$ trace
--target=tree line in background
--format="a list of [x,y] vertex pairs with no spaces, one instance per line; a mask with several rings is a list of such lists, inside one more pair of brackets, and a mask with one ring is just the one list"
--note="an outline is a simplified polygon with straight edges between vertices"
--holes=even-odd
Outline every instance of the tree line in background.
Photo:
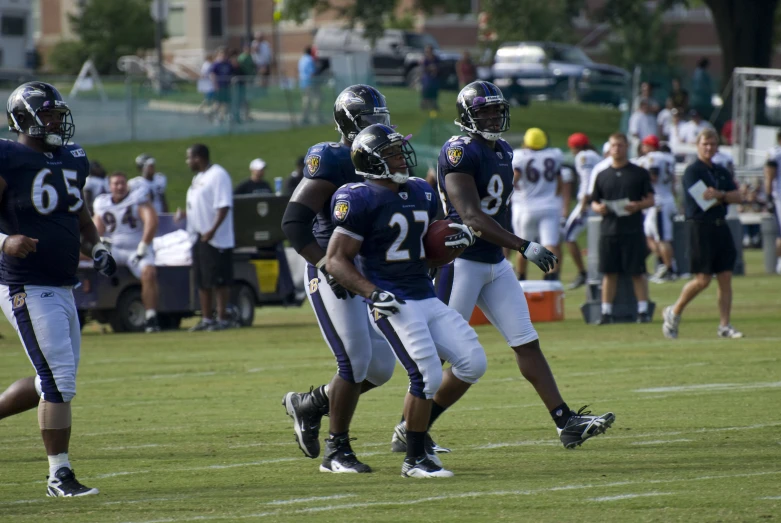
[[[631,70],[635,65],[673,68],[676,64],[677,28],[664,24],[664,13],[677,6],[692,7],[707,6],[712,14],[722,50],[724,78],[728,78],[733,68],[738,66],[769,67],[774,45],[781,31],[774,31],[781,21],[777,0],[658,0],[654,2],[631,0],[605,0],[601,8],[586,13],[581,0],[481,0],[480,4],[486,24],[486,31],[496,35],[495,40],[486,42],[488,46],[507,41],[537,40],[576,43],[575,23],[580,15],[602,24],[608,34],[607,47],[610,62]],[[149,12],[150,0],[88,0],[79,14],[70,16],[71,27],[80,40],[60,42],[47,60],[56,73],[75,74],[87,58],[91,58],[101,73],[116,72],[116,60],[123,55],[154,47],[154,25]],[[303,22],[313,11],[336,10],[349,25],[362,24],[369,39],[378,38],[387,27],[412,28],[415,24],[411,13],[397,14],[398,0],[285,0],[282,14],[285,19]],[[418,7],[426,13],[441,12],[464,14],[470,12],[472,0],[417,0]]]

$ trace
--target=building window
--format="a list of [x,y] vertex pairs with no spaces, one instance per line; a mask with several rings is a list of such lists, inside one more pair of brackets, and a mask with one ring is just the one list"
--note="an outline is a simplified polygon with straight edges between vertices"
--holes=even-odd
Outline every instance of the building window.
[[225,33],[225,23],[224,0],[208,0],[207,6],[208,34],[211,37],[223,37]]
[[0,34],[7,36],[25,36],[26,32],[26,21],[24,17],[4,15],[0,21]]
[[185,6],[181,4],[179,5],[171,5],[169,8],[166,31],[169,37],[185,37]]

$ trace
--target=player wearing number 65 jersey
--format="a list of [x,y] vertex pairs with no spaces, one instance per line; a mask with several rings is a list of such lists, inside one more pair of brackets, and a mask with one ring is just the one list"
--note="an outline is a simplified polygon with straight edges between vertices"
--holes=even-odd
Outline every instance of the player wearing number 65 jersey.
[[18,135],[18,141],[0,140],[0,306],[9,322],[16,330],[37,375],[16,381],[0,397],[0,419],[37,407],[39,425],[49,461],[48,496],[67,497],[97,494],[97,489],[86,487],[77,481],[68,458],[71,423],[71,402],[76,392],[75,379],[80,356],[80,326],[71,288],[79,282],[76,276],[80,252],[93,258],[95,269],[110,277],[116,269],[115,262],[100,239],[82,199],[82,191],[89,168],[85,151],[77,145],[67,143],[75,131],[70,110],[55,87],[42,82],[28,82],[11,92],[7,105],[9,129]]
[[[430,221],[436,217],[438,205],[434,192],[426,181],[408,176],[408,168],[415,165],[414,152],[405,138],[388,126],[377,124],[364,129],[353,142],[351,156],[357,173],[367,179],[366,183],[345,184],[332,197],[332,216],[336,229],[328,246],[326,267],[344,287],[368,300],[376,330],[383,335],[408,373],[410,384],[405,403],[407,454],[402,469],[403,477],[450,477],[452,473],[444,469],[436,456],[426,449],[426,436],[440,384],[450,383],[452,389],[465,390],[485,373],[486,359],[475,332],[460,315],[437,299],[428,271],[423,240]],[[462,246],[472,245],[472,232],[463,224],[450,224]],[[355,267],[354,258],[361,254],[361,272]],[[450,362],[452,366],[444,373],[440,359]]]
[[[448,217],[462,222],[473,229],[478,238],[454,263],[441,269],[436,282],[438,297],[469,321],[476,304],[504,337],[515,353],[515,358],[522,375],[534,386],[557,426],[562,443],[568,448],[577,446],[590,437],[604,432],[616,418],[610,413],[600,416],[572,412],[561,396],[552,373],[540,348],[538,336],[531,322],[525,295],[514,274],[511,264],[504,257],[502,247],[515,250],[546,272],[556,264],[556,257],[541,245],[520,238],[509,232],[508,205],[513,183],[512,150],[500,136],[510,128],[509,105],[498,88],[489,82],[477,81],[468,85],[459,93],[456,104],[459,117],[455,122],[466,134],[449,140],[441,149],[438,165],[439,188]],[[435,402],[435,409],[443,410],[451,406],[464,392],[444,382],[437,395],[444,403]],[[396,450],[403,448],[404,428],[401,424],[396,427],[392,447]]]
[[156,313],[159,291],[154,256],[151,246],[158,224],[158,216],[145,191],[129,191],[127,176],[122,171],[110,174],[109,181],[110,193],[101,195],[96,198],[93,208],[93,220],[100,235],[111,238],[111,252],[118,264],[126,266],[135,277],[141,280],[141,296],[145,311],[145,329],[147,333],[160,331]]

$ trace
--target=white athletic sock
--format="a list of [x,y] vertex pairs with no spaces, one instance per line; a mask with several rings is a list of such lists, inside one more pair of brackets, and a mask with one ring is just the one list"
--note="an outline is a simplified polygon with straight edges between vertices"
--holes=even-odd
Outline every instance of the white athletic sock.
[[603,314],[612,315],[612,303],[610,303],[602,302],[601,307],[601,313]]
[[647,313],[648,311],[648,301],[638,301],[638,313]]
[[156,310],[154,309],[149,309],[145,311],[145,319],[148,320],[153,318],[156,317]]
[[71,468],[69,461],[68,453],[63,453],[56,455],[48,455],[49,467],[49,476],[53,477],[54,475],[60,468],[65,467]]

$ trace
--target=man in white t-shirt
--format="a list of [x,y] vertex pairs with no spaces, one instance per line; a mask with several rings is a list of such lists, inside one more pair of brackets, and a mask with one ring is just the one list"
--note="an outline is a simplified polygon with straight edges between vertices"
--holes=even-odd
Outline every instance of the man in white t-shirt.
[[[210,163],[209,149],[204,144],[194,144],[186,151],[186,161],[191,170],[196,173],[186,195],[186,211],[177,208],[176,219],[187,218],[187,231],[195,237],[192,253],[195,284],[198,288],[201,305],[202,319],[191,331],[213,330],[223,330],[231,326],[227,316],[227,308],[230,287],[233,281],[233,249],[235,245],[232,207],[233,203],[232,180],[227,171],[219,165]],[[212,297],[216,297],[217,309],[217,321],[213,319]]]
[[629,132],[631,136],[641,140],[650,135],[654,135],[658,132],[656,115],[652,111],[650,103],[647,99],[642,99],[639,103],[639,108],[631,116],[629,122]]
[[158,214],[168,212],[168,206],[165,193],[167,186],[167,178],[162,172],[157,172],[155,159],[145,154],[141,154],[136,159],[136,164],[141,176],[130,179],[128,183],[131,192],[142,191],[146,193],[149,202]]
[[696,144],[700,132],[706,129],[714,129],[713,125],[708,121],[704,120],[696,109],[692,109],[689,114],[690,120],[680,126],[679,137],[681,142],[689,144]]

